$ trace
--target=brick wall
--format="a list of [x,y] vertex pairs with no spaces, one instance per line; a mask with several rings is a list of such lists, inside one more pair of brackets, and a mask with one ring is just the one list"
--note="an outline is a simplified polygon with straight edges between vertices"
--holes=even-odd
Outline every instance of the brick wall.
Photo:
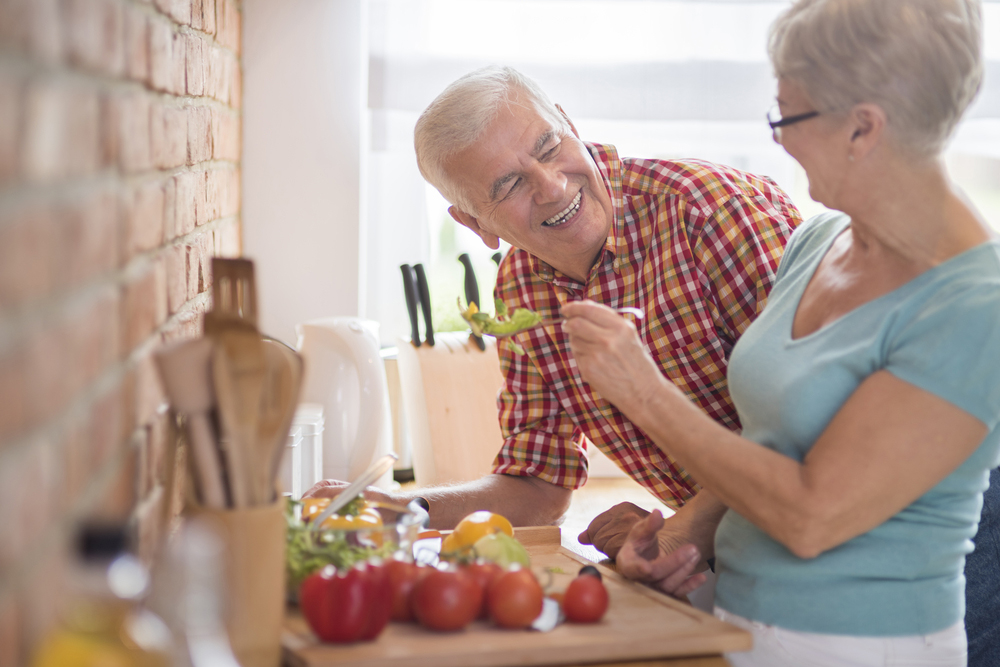
[[239,0],[0,0],[0,666],[25,665],[37,640],[54,621],[71,527],[78,518],[105,515],[129,518],[138,536],[141,555],[150,558],[178,506],[177,487],[167,489],[168,474],[185,453],[168,460],[174,433],[150,355],[162,342],[200,334],[201,314],[209,307],[210,256],[240,253],[241,61],[241,9]]

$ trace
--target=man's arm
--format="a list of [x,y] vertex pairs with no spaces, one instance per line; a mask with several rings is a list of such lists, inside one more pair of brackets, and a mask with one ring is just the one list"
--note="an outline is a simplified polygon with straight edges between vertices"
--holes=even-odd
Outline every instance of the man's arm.
[[[546,525],[555,523],[569,508],[572,490],[532,477],[491,474],[477,480],[455,485],[419,488],[391,494],[374,487],[366,488],[365,497],[371,500],[380,500],[404,505],[417,497],[424,497],[429,503],[430,527],[438,529],[451,529],[463,518],[474,511],[487,510],[503,515],[516,526]],[[334,497],[347,483],[324,479],[307,491],[303,497]]]

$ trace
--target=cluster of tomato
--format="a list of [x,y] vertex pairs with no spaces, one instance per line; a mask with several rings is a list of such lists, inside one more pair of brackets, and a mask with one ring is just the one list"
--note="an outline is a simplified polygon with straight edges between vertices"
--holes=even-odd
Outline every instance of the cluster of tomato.
[[[462,563],[443,563],[437,567],[424,566],[405,560],[394,560],[383,563],[367,562],[342,573],[328,567],[308,577],[302,584],[299,595],[300,608],[313,631],[325,642],[348,642],[375,639],[389,621],[417,622],[428,629],[445,632],[462,630],[475,619],[489,619],[500,628],[528,628],[542,612],[545,593],[531,569],[515,564],[505,568],[495,562],[480,560]],[[575,622],[596,622],[603,616],[608,604],[608,595],[596,568],[587,566],[561,596],[556,596],[568,620]]]

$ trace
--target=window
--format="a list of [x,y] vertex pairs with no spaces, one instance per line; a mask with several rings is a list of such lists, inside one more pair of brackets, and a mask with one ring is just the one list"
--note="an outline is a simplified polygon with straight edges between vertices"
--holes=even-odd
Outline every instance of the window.
[[[436,329],[464,329],[454,301],[462,294],[462,268],[456,256],[468,251],[477,269],[481,295],[488,305],[495,274],[491,251],[473,234],[450,219],[443,198],[418,175],[412,147],[412,132],[417,116],[446,85],[468,71],[487,64],[510,64],[533,78],[568,112],[584,140],[614,144],[622,156],[675,158],[698,157],[773,177],[792,197],[805,216],[823,209],[809,198],[804,172],[771,139],[764,117],[774,98],[775,85],[766,53],[767,27],[789,2],[615,0],[371,0],[370,7],[369,109],[372,134],[368,181],[368,206],[371,235],[368,316],[381,322],[384,345],[409,332],[398,265],[422,261],[430,281]],[[984,215],[1000,227],[1000,5],[993,1],[985,5],[986,82],[946,155],[953,175]]]

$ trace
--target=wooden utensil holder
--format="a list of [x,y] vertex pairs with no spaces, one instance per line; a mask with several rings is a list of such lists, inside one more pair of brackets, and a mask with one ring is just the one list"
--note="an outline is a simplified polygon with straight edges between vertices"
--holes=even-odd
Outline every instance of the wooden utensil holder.
[[285,499],[280,498],[271,505],[229,510],[211,510],[200,507],[190,507],[187,515],[207,520],[216,527],[225,546],[225,591],[226,627],[233,650],[242,667],[278,667],[280,663],[280,645],[285,606],[285,570],[286,524],[284,515]]

